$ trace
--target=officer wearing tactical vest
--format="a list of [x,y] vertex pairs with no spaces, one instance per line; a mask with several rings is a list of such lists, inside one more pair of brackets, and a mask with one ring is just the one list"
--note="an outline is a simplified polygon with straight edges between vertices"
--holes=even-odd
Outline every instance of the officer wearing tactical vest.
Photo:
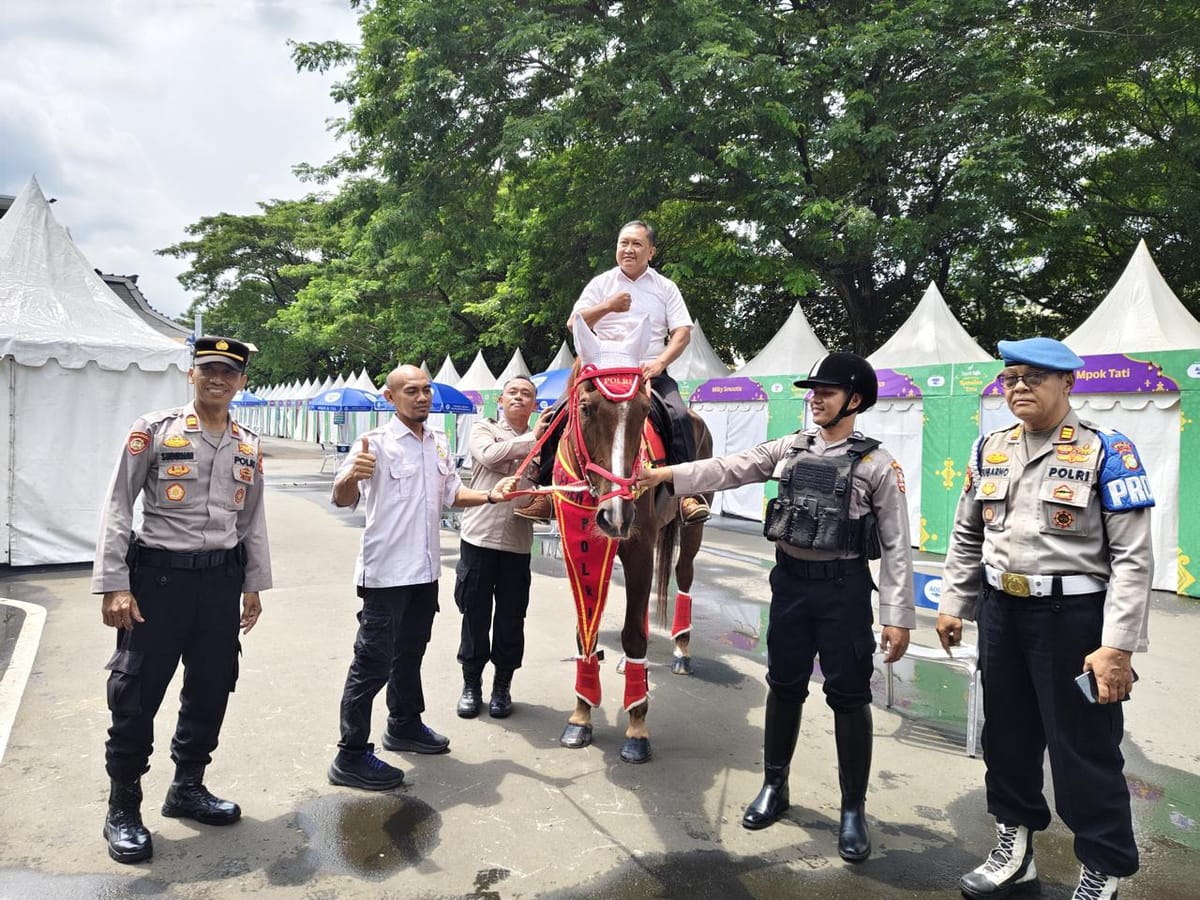
[[[152,857],[152,839],[141,818],[141,775],[148,770],[154,735],[154,717],[182,657],[184,668],[180,710],[170,753],[177,769],[162,808],[163,816],[189,818],[210,825],[228,825],[241,818],[238,804],[214,797],[202,783],[238,673],[239,631],[250,632],[261,613],[259,592],[272,587],[263,498],[262,455],[258,436],[233,420],[228,411],[234,395],[245,386],[249,346],[225,337],[198,337],[189,378],[195,389],[194,402],[142,416],[133,425],[122,450],[103,511],[91,590],[102,595],[102,621],[117,630],[117,649],[109,663],[108,704],[113,718],[106,746],[106,769],[112,781],[104,833],[112,859],[131,864]],[[144,518],[138,535],[131,534],[134,503],[141,495]]]
[[870,855],[870,840],[864,808],[872,751],[871,686],[874,643],[869,558],[880,558],[880,617],[883,627],[880,649],[889,663],[904,656],[915,621],[908,514],[901,467],[877,442],[854,431],[856,415],[877,402],[877,374],[866,360],[852,353],[832,353],[820,359],[796,386],[811,389],[809,404],[814,427],[737,454],[643,471],[640,484],[648,486],[671,481],[676,492],[692,495],[778,478],[780,494],[769,505],[763,534],[776,544],[776,565],[769,576],[771,585],[763,787],[744,813],[743,827],[756,830],[773,824],[789,806],[788,774],[816,656],[820,657],[826,701],[834,713],[841,801],[838,850],[844,860],[859,862]]
[[[1044,337],[998,344],[1005,366],[997,379],[1019,424],[980,437],[972,448],[945,566],[937,629],[947,653],[962,640],[962,618],[977,619],[985,717],[983,736],[988,811],[997,819],[998,844],[984,863],[960,879],[960,890],[970,898],[1001,897],[1037,879],[1031,833],[1048,827],[1051,815],[1043,794],[1043,765],[1048,748],[1057,810],[1075,836],[1074,850],[1082,865],[1074,900],[1108,900],[1117,896],[1119,879],[1137,871],[1138,857],[1120,746],[1124,726],[1120,700],[1128,699],[1133,684],[1132,652],[1145,650],[1153,564],[1149,509],[1154,503],[1140,457],[1129,438],[1077,418],[1068,399],[1083,360],[1062,343]],[[1094,702],[1089,702],[1075,680],[1083,673],[1091,673]]]

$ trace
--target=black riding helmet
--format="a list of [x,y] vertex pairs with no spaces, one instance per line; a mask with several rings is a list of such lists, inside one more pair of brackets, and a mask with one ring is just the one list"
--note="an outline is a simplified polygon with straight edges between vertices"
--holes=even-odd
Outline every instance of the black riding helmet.
[[850,413],[848,407],[853,394],[858,393],[862,399],[860,404],[853,412],[857,414],[863,412],[875,404],[878,398],[878,382],[875,370],[865,358],[850,352],[834,352],[823,356],[815,362],[807,376],[794,382],[795,386],[810,388],[820,386],[840,387],[849,391],[842,409],[829,425],[835,425]]

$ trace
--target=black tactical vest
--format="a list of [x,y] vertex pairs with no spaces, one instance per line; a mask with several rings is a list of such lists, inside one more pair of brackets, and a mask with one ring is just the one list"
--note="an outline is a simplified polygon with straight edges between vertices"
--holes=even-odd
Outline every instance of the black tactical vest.
[[853,471],[862,457],[880,445],[878,440],[862,437],[851,437],[848,451],[843,455],[821,456],[807,452],[812,436],[802,434],[790,450],[780,475],[778,496],[769,501],[763,531],[765,537],[773,541],[782,541],[794,547],[840,553],[854,553],[872,559],[879,558],[879,547],[874,514],[855,520],[850,515]]

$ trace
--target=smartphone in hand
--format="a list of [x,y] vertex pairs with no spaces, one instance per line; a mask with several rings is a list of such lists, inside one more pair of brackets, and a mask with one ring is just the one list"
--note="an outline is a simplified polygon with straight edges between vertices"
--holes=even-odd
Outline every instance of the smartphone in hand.
[[[1074,680],[1077,686],[1088,702],[1094,704],[1098,702],[1098,692],[1094,672],[1088,671],[1076,677]],[[1135,684],[1138,680],[1138,676],[1135,670],[1132,673],[1132,679]],[[1123,703],[1131,698],[1131,694],[1127,694],[1122,700]]]

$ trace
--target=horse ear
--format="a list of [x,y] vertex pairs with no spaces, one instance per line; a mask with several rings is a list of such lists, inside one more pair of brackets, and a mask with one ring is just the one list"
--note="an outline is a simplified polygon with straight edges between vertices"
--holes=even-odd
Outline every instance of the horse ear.
[[583,362],[594,362],[600,354],[600,340],[588,325],[581,314],[577,313],[573,321],[573,330],[576,353]]

